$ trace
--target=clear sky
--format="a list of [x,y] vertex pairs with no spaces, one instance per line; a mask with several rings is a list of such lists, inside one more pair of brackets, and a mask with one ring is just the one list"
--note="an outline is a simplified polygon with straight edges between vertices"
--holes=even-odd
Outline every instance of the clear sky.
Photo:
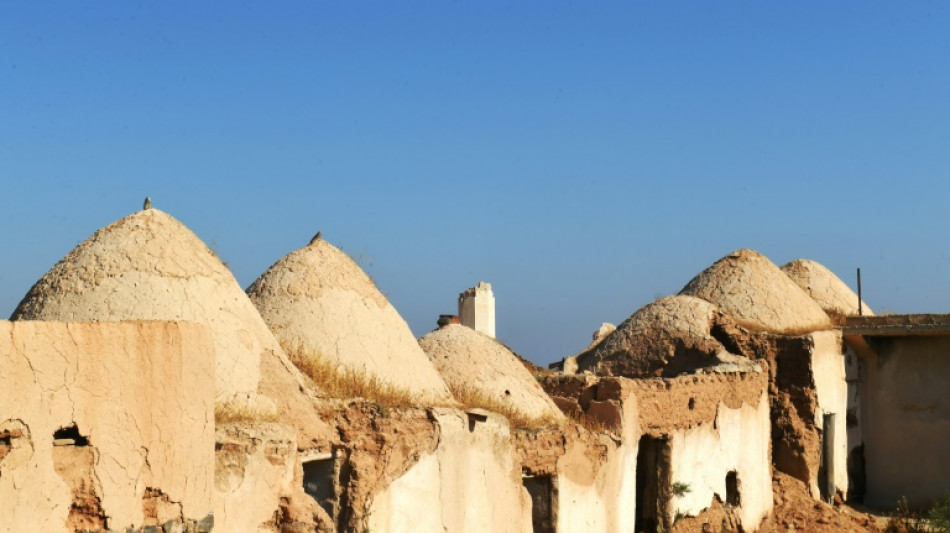
[[950,29],[950,2],[494,2],[113,2],[6,2],[0,12],[0,316],[8,316],[35,280],[93,231],[138,209],[146,194],[218,251],[244,288],[281,256],[307,243],[316,230],[359,260],[419,336],[433,328],[439,313],[455,313],[457,293],[483,279],[494,284],[499,338],[541,365],[583,348],[602,321],[618,323],[655,297],[674,293],[706,266],[736,248],[755,248],[780,265],[800,257],[816,259],[854,286],[854,268],[861,266],[868,305],[897,312],[950,312]]

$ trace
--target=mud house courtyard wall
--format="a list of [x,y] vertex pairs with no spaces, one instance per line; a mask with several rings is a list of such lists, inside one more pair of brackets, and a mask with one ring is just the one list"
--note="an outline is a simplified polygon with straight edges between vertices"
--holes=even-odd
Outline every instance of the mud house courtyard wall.
[[864,411],[864,433],[867,489],[865,503],[875,507],[892,509],[900,497],[906,496],[911,507],[928,508],[932,499],[942,497],[950,488],[950,462],[947,458],[950,447],[950,335],[932,336],[879,337],[869,340],[878,357],[865,361],[866,385],[863,389]]

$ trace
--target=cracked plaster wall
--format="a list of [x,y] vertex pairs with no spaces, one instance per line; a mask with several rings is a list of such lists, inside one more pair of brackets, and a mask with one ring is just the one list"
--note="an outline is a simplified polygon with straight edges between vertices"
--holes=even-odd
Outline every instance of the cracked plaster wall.
[[[143,500],[148,489],[161,490],[179,517],[200,520],[212,511],[212,482],[214,474],[214,344],[208,329],[195,324],[152,322],[106,323],[0,322],[0,430],[20,427],[19,436],[11,437],[11,450],[0,461],[0,532],[40,531],[53,533],[65,531],[72,496],[66,483],[53,469],[53,433],[74,423],[82,436],[87,437],[94,454],[92,483],[109,528],[139,526],[146,522]],[[157,524],[177,516],[154,517]]]

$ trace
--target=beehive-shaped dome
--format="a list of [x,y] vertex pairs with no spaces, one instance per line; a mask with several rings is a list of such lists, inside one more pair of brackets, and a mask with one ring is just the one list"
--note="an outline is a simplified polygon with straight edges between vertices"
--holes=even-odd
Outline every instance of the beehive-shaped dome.
[[[805,259],[799,259],[785,264],[781,269],[829,314],[849,316],[858,314],[858,296],[838,277],[830,270],[818,262]],[[862,302],[862,314],[870,317],[874,314],[870,308]]]
[[556,422],[564,418],[562,413],[515,354],[498,341],[469,327],[457,324],[450,324],[431,332],[419,339],[419,344],[440,373],[458,399],[469,406],[517,414],[516,419],[538,422]]
[[152,320],[191,321],[208,325],[213,335],[215,354],[215,378],[216,394],[219,401],[242,395],[253,396],[259,385],[261,356],[267,351],[281,351],[277,343],[231,273],[201,240],[172,216],[156,209],[146,209],[130,215],[99,230],[69,253],[34,285],[13,313],[11,320],[90,321]]
[[247,293],[268,326],[283,346],[318,365],[328,365],[351,374],[356,373],[411,394],[418,404],[451,402],[451,396],[445,384],[417,343],[407,324],[372,281],[350,257],[324,240],[316,238],[309,245],[292,252],[275,263],[248,288]]
[[636,312],[599,343],[577,357],[578,371],[590,371],[599,375],[636,378],[651,377],[671,377],[705,368],[728,368],[732,370],[751,369],[753,365],[748,359],[731,353],[711,334],[712,328],[723,318],[716,305],[692,296],[677,295],[660,299],[645,306]]
[[819,305],[780,269],[764,256],[752,250],[742,249],[727,255],[699,274],[686,285],[680,294],[696,296],[718,305],[721,310],[747,326],[780,333],[798,333],[827,329],[831,327],[829,318]]

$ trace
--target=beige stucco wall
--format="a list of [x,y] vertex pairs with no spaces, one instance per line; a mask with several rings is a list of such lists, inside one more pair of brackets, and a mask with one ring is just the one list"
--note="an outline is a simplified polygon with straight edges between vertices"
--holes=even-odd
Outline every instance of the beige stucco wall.
[[891,510],[899,497],[906,496],[910,505],[921,508],[929,507],[931,498],[942,497],[950,488],[950,461],[947,454],[950,449],[950,336],[931,337],[903,337],[871,342],[879,358],[866,361],[867,381],[864,391],[864,435],[867,483],[866,504]]
[[636,517],[636,463],[640,430],[635,396],[630,395],[622,402],[620,434],[620,446],[607,448],[605,457],[600,464],[591,464],[584,447],[577,445],[569,446],[566,453],[557,460],[557,527],[560,532],[582,531],[586,533],[633,531]]
[[369,513],[368,527],[370,531],[401,532],[430,532],[477,533],[489,531],[531,533],[530,498],[522,488],[520,468],[514,461],[514,447],[507,421],[500,416],[486,413],[487,420],[470,423],[468,414],[452,409],[434,409],[433,414],[439,427],[439,444],[433,453],[425,454],[405,473],[374,497]]
[[282,495],[290,494],[301,480],[294,478],[299,464],[293,430],[289,427],[274,423],[232,423],[219,425],[216,432],[214,513],[215,519],[215,531],[226,531],[230,533],[255,533],[259,531],[274,531],[260,526],[267,521],[272,520]]
[[[848,386],[846,378],[845,359],[843,352],[841,332],[837,330],[812,332],[813,345],[812,358],[812,371],[819,408],[815,414],[815,424],[821,431],[824,414],[835,414],[834,439],[834,478],[836,490],[847,495],[849,482],[847,468],[848,436],[846,418],[848,403]],[[810,480],[810,489],[814,497],[818,498],[820,494],[816,470],[815,476]]]
[[688,483],[690,491],[680,496],[674,496],[670,509],[672,521],[677,511],[694,517],[710,505],[716,493],[721,501],[726,501],[726,476],[731,471],[736,471],[740,487],[740,505],[738,513],[745,529],[753,532],[772,509],[771,467],[770,462],[771,429],[767,394],[763,393],[757,405],[742,404],[738,409],[729,408],[720,402],[714,424],[704,423],[692,428],[675,430],[670,434],[672,482]]
[[214,475],[214,407],[215,386],[214,341],[208,329],[195,324],[156,322],[103,323],[93,324],[20,321],[0,323],[0,431],[16,426],[24,430],[21,437],[12,439],[11,451],[0,461],[0,532],[42,531],[48,533],[64,532],[73,494],[55,470],[53,462],[53,433],[74,423],[82,436],[87,437],[94,454],[91,482],[111,529],[143,525],[143,498],[147,488],[158,489],[172,502],[180,502],[179,516],[198,520],[212,512],[212,482]]

